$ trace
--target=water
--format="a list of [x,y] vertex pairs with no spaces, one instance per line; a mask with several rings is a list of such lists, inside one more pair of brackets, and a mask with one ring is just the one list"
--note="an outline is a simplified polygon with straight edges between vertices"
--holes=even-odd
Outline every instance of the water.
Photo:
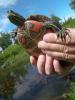
[[63,92],[64,94],[67,90],[69,86],[69,82],[68,79],[55,75],[45,76],[47,75],[42,75],[38,74],[37,70],[35,68],[31,67],[30,69],[29,67],[28,73],[23,79],[22,84],[18,84],[16,88],[17,88],[16,92],[13,96],[13,100],[65,100],[62,98]]

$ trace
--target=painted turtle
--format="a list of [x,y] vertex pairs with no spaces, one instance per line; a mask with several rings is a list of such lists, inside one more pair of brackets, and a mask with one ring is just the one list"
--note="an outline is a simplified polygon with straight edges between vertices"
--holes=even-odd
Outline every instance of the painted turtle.
[[[57,38],[61,38],[62,41],[66,40],[66,35],[69,35],[67,34],[69,33],[64,30],[63,29],[59,23],[59,22],[52,20],[46,16],[42,15],[32,15],[26,18],[25,18],[17,13],[11,10],[8,12],[8,18],[11,22],[17,26],[18,26],[15,33],[17,34],[18,40],[21,45],[25,48],[30,55],[32,55],[30,54],[34,55],[36,58],[40,52],[41,54],[41,50],[37,48],[37,45],[38,41],[42,39],[43,35],[47,33],[48,32],[53,32],[57,33]],[[66,63],[63,63],[63,60],[61,63],[65,65],[67,63],[64,61]],[[68,62],[67,64],[69,65]]]

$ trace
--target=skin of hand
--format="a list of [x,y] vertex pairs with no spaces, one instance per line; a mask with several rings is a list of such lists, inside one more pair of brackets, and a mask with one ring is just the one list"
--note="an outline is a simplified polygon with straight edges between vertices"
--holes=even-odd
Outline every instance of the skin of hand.
[[30,60],[31,64],[32,64],[36,65],[39,72],[39,73],[44,74],[50,75],[51,74],[57,74],[64,75],[68,73],[69,73],[69,72],[72,68],[74,66],[66,66],[68,67],[64,66],[66,67],[60,65],[59,60],[63,60],[65,59],[66,61],[65,55],[64,57],[64,53],[66,53],[68,58],[67,59],[67,61],[70,61],[74,63],[75,65],[75,29],[73,28],[69,28],[68,31],[69,29],[68,33],[69,31],[69,35],[66,36],[66,41],[63,41],[59,38],[58,40],[56,33],[48,33],[43,36],[43,40],[38,43],[38,48],[40,48],[44,54],[40,54],[38,57],[38,59],[34,59],[36,58],[32,56],[30,56]]

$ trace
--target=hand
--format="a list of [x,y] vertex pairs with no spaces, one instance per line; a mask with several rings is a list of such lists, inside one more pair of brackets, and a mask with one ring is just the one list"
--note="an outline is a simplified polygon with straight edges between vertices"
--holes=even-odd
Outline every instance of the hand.
[[40,54],[37,60],[34,56],[30,56],[30,60],[31,64],[35,65],[37,68],[39,73],[42,74],[50,75],[53,74],[58,74],[63,76],[69,73],[69,72],[71,68],[70,66],[66,67],[65,65],[65,67],[61,66],[59,60],[53,58],[47,55],[44,55]]
[[[61,60],[65,59],[64,56],[65,58],[63,51],[64,53],[64,49],[67,55],[68,55],[68,59],[66,59],[72,62],[74,62],[75,58],[75,44],[74,46],[75,42],[75,40],[74,36],[75,38],[74,34],[75,36],[74,32],[75,34],[75,29],[69,29],[70,31],[69,35],[71,36],[71,40],[69,43],[68,39],[69,41],[69,37],[67,37],[66,42],[62,42],[61,39],[57,40],[57,38],[56,34],[52,33],[51,33],[44,35],[43,40],[44,41],[40,41],[38,44],[38,47],[47,55],[39,55],[38,59],[36,60],[32,55],[30,58],[30,62],[33,64],[37,65],[38,70],[40,73],[44,73],[49,74],[55,73],[63,75],[68,73],[70,70],[72,66],[66,67],[65,65],[65,67],[60,65],[59,60]],[[66,48],[63,47],[67,46],[66,47]]]
[[46,54],[56,59],[61,60],[66,60],[71,62],[75,64],[75,29],[69,29],[69,37],[67,34],[66,39],[66,41],[62,41],[62,40],[57,38],[56,33],[55,34],[53,33],[49,33],[45,35],[44,34],[43,41],[41,41],[38,43],[38,47]]

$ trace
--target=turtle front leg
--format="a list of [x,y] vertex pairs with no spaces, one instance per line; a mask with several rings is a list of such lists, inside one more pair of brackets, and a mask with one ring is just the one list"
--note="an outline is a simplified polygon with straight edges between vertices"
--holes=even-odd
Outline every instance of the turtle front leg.
[[58,40],[60,38],[62,41],[66,41],[66,36],[68,36],[70,40],[71,38],[68,32],[70,31],[67,29],[62,28],[62,29],[57,32],[57,36]]

